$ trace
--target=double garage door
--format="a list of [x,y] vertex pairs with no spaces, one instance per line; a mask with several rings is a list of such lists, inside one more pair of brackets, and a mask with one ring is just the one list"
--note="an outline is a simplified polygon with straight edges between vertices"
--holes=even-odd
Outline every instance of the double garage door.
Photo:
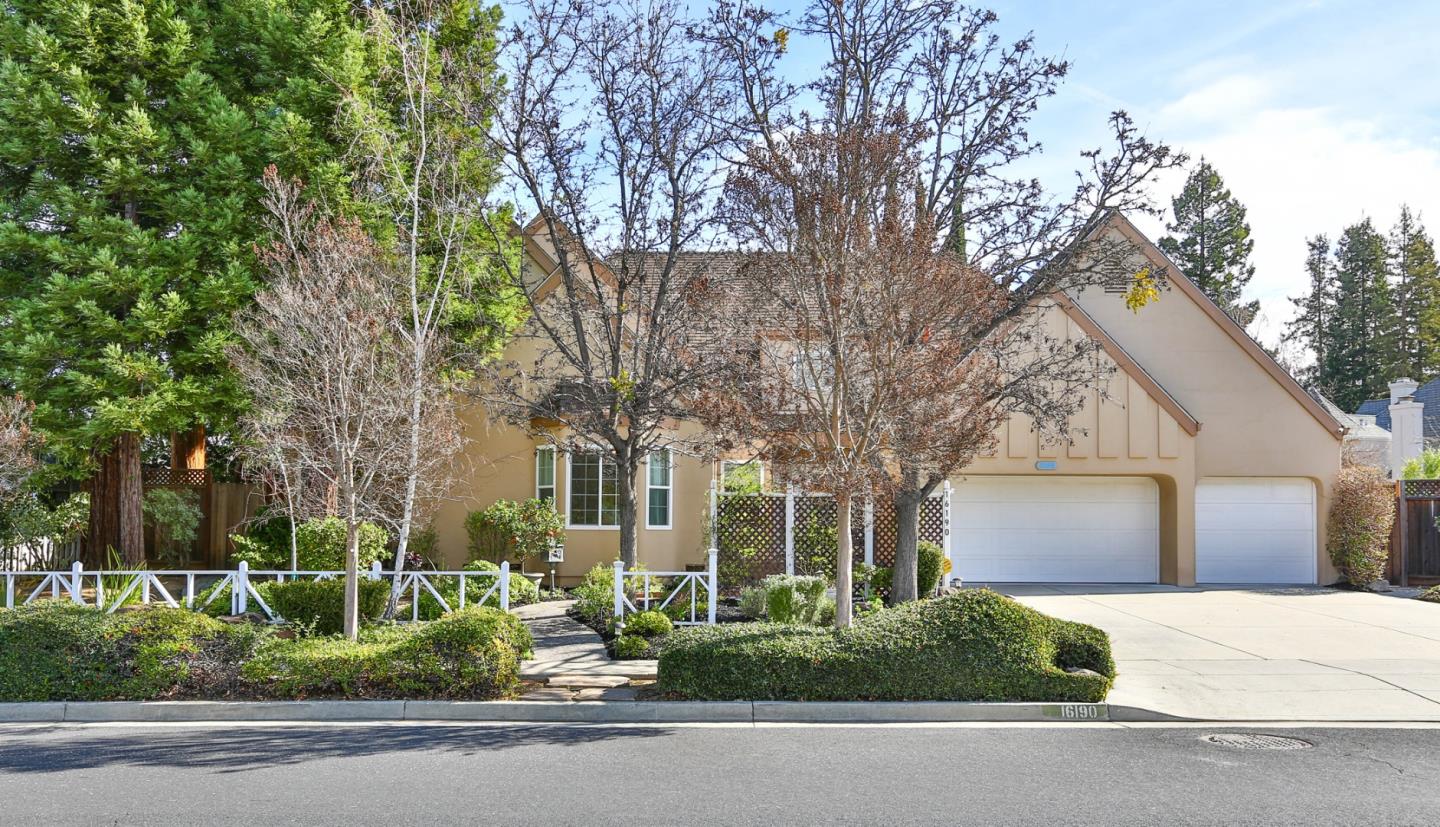
[[[1159,490],[1153,479],[1134,477],[1045,477],[971,477],[955,486],[952,515],[952,553],[956,573],[967,582],[1155,583],[1159,577]],[[1203,583],[1314,583],[1316,574],[1314,485],[1304,479],[1202,479],[1196,493],[1196,580]]]

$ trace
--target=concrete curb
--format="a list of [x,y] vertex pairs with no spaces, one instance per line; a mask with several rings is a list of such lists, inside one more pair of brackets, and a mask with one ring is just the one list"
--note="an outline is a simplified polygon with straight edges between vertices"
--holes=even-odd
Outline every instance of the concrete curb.
[[[123,722],[146,723],[176,722],[371,721],[446,721],[540,723],[797,723],[1068,722],[1104,722],[1114,720],[1107,704],[895,702],[503,701],[370,701],[320,700],[247,702],[201,701],[0,703],[0,723]],[[1165,720],[1169,718],[1131,718],[1126,720]]]

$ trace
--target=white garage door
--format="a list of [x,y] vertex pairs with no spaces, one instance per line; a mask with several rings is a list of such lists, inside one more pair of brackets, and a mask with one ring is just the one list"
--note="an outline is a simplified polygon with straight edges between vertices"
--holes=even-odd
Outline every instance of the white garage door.
[[1158,487],[1147,478],[1077,477],[969,477],[954,488],[952,518],[952,551],[956,573],[967,582],[1125,582],[1152,583],[1158,581]]
[[1310,480],[1290,478],[1209,478],[1200,480],[1196,490],[1196,581],[1203,583],[1248,583],[1309,584],[1317,581],[1316,506],[1314,485]]

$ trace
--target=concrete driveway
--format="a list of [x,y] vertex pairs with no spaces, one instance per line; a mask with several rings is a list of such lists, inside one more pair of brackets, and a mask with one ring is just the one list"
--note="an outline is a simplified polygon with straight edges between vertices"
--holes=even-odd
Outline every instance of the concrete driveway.
[[1186,718],[1236,720],[1390,721],[1395,720],[1440,721],[1440,605],[1392,596],[1317,588],[1268,587],[1182,588],[1162,586],[1013,585],[995,588],[1047,614],[1099,626],[1111,635],[1119,676],[1109,702]]

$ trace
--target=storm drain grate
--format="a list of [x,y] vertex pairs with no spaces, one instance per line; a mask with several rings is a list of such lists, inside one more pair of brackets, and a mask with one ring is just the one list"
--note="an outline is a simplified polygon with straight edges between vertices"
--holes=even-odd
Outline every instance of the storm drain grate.
[[1202,736],[1201,740],[1212,744],[1236,749],[1255,750],[1298,750],[1310,748],[1314,745],[1302,739],[1275,735],[1242,733],[1221,733]]

